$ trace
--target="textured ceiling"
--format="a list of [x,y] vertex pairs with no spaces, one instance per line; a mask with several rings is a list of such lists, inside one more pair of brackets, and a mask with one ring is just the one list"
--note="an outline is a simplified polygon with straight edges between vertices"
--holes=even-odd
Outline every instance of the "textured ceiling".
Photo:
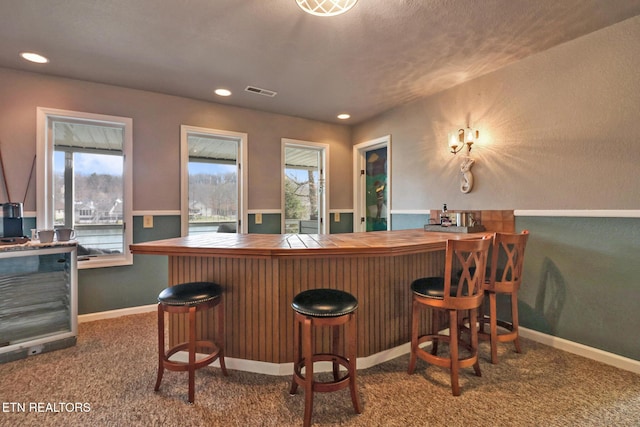
[[[347,14],[329,18],[307,15],[291,0],[0,0],[0,66],[165,93],[335,123],[337,113],[348,112],[353,117],[345,123],[355,124],[402,104],[434,93],[495,70],[519,59],[640,14],[640,0],[362,0]],[[29,64],[17,55],[25,49],[49,56],[51,63],[44,65]],[[274,98],[244,92],[248,84],[277,92]],[[212,95],[215,87],[226,87],[234,92],[228,99]]]

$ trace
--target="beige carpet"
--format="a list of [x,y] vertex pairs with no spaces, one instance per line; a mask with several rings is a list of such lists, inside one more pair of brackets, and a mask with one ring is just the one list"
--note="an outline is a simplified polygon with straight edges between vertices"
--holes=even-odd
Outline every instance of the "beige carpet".
[[[290,377],[273,377],[230,370],[230,377],[223,377],[217,368],[205,368],[196,373],[196,402],[192,405],[186,404],[187,378],[186,373],[166,372],[160,392],[153,392],[156,372],[156,331],[155,314],[151,313],[81,324],[77,346],[0,365],[0,426],[298,426],[302,424],[304,395],[301,389],[295,397],[288,394]],[[475,377],[471,368],[461,375],[462,396],[454,398],[450,392],[448,371],[419,362],[415,375],[407,375],[408,356],[403,356],[373,368],[359,371],[358,384],[363,407],[362,415],[354,415],[347,390],[316,395],[312,422],[318,426],[568,426],[640,426],[640,376],[525,340],[522,354],[515,354],[511,344],[501,344],[499,365],[489,364],[487,343],[482,346],[482,377]]]

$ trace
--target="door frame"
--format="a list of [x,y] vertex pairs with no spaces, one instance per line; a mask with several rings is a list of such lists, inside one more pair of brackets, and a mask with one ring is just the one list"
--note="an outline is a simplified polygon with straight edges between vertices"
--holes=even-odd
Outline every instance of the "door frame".
[[391,179],[392,175],[391,138],[391,134],[378,138],[360,143],[353,146],[353,183],[354,205],[354,213],[353,226],[354,232],[366,231],[366,176],[364,171],[366,170],[366,152],[376,149],[386,147],[387,151],[387,230],[391,230],[391,219],[390,215],[391,209],[392,190]]

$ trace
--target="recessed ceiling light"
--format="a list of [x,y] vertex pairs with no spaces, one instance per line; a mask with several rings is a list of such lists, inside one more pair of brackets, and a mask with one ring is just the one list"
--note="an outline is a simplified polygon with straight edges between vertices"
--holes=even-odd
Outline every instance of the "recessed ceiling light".
[[337,115],[337,117],[338,119],[345,120],[350,118],[351,117],[350,114],[344,113]]
[[219,88],[220,89],[216,89],[214,92],[216,95],[226,97],[231,95],[231,91],[227,89]]
[[30,52],[23,52],[19,54],[22,58],[28,61],[41,64],[50,62],[49,61],[49,59],[43,56],[36,53]]

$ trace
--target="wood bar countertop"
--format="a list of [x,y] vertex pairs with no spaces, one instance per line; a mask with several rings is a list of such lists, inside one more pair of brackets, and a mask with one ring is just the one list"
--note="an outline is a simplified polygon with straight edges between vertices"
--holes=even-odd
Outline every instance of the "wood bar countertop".
[[383,255],[389,256],[425,252],[445,249],[447,239],[460,239],[476,237],[485,233],[464,234],[437,232],[427,232],[421,229],[366,232],[336,234],[254,234],[212,233],[134,244],[129,247],[134,254],[196,256],[242,257],[246,256],[271,258],[276,257],[352,256]]

